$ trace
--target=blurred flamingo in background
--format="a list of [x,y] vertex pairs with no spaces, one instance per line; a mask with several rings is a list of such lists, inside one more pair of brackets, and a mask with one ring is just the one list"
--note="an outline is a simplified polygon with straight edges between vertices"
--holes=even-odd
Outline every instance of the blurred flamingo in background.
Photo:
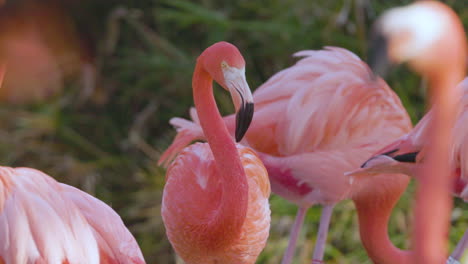
[[[466,94],[462,100],[463,106],[458,109],[459,93],[463,88],[465,94],[468,88],[466,81],[461,84],[462,88],[455,90],[456,84],[465,77],[467,49],[466,36],[461,23],[456,14],[444,4],[433,1],[421,1],[408,6],[389,10],[379,19],[375,26],[375,33],[371,48],[370,64],[378,72],[383,72],[389,62],[398,63],[408,61],[411,67],[417,72],[428,78],[432,94],[433,108],[418,124],[413,131],[383,149],[376,155],[363,164],[363,169],[350,173],[359,182],[379,173],[403,173],[416,176],[419,180],[416,205],[415,224],[414,254],[396,249],[389,240],[386,227],[391,207],[379,204],[371,196],[355,197],[355,201],[359,216],[361,237],[366,248],[375,263],[442,263],[446,256],[445,252],[451,204],[449,190],[454,186],[456,192],[464,198],[467,193],[465,164],[468,160],[465,156],[467,131],[466,124],[468,116],[464,112],[468,99]],[[466,234],[451,257],[459,258],[467,239]],[[414,164],[417,160],[424,161],[422,167]],[[452,130],[455,135],[452,143]],[[449,163],[449,152],[451,159]]]
[[39,102],[56,95],[60,93],[68,80],[81,76],[83,83],[80,93],[83,97],[88,97],[94,88],[95,68],[93,50],[81,31],[80,33],[75,22],[71,17],[67,9],[72,3],[78,1],[70,0],[61,1],[53,0],[36,1],[32,0],[10,1],[0,7],[0,55],[8,66],[3,86],[0,92],[0,100],[4,102],[19,104]]
[[[375,152],[386,144],[408,132],[411,128],[411,122],[399,99],[382,79],[373,80],[369,68],[354,54],[344,49],[329,47],[324,50],[299,52],[295,55],[304,57],[293,66],[278,73],[256,90],[253,97],[256,104],[255,113],[252,124],[243,143],[255,149],[267,168],[273,192],[298,205],[299,209],[291,233],[291,237],[282,263],[291,263],[294,254],[296,241],[307,210],[311,206],[318,203],[324,205],[313,257],[314,262],[321,262],[333,206],[338,202],[351,196],[351,185],[344,173],[362,164],[370,154]],[[161,157],[160,162],[169,162],[184,146],[197,139],[204,139],[204,135],[198,124],[198,118],[192,110],[192,118],[195,123],[179,118],[172,119],[170,123],[177,128],[178,134],[170,148]],[[388,188],[400,194],[404,191],[409,180],[408,176],[400,175],[397,181],[387,184]],[[224,118],[231,133],[234,131],[235,117],[229,116]],[[384,178],[372,179],[374,186],[389,181]],[[378,190],[369,185],[370,192]],[[396,204],[399,194],[395,199]]]
[[188,264],[223,263],[241,264],[254,263],[266,243],[269,234],[270,212],[268,201],[270,186],[266,170],[260,160],[252,150],[234,143],[220,115],[214,100],[212,84],[214,80],[231,93],[237,111],[236,140],[240,140],[249,126],[253,113],[253,102],[251,92],[245,78],[245,60],[234,45],[224,42],[219,42],[206,49],[198,58],[193,77],[193,93],[195,105],[200,117],[200,122],[209,143],[198,143],[185,148],[168,168],[162,203],[162,214],[168,237],[177,254]]
[[45,174],[37,170],[29,168],[18,168],[0,167],[0,263],[4,264],[13,263],[49,263],[53,264],[72,263],[109,264],[122,263],[143,264],[145,262],[137,243],[118,215],[106,204],[86,193],[66,184],[62,184]]

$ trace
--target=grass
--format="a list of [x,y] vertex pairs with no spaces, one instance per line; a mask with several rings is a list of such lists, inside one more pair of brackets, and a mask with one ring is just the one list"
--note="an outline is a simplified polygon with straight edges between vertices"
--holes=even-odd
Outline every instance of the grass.
[[[19,106],[4,104],[0,109],[0,160],[3,165],[35,167],[51,175],[58,180],[78,187],[96,196],[110,205],[118,212],[137,239],[148,263],[176,264],[176,258],[166,237],[160,214],[160,207],[165,171],[156,165],[159,154],[168,146],[175,134],[167,121],[174,116],[188,116],[188,108],[193,105],[190,86],[195,58],[204,48],[217,41],[224,40],[234,43],[243,52],[247,62],[247,77],[252,88],[257,87],[276,72],[294,63],[292,53],[304,49],[319,49],[324,46],[342,46],[365,58],[366,40],[370,23],[384,10],[410,1],[379,1],[347,0],[337,1],[273,0],[269,1],[159,0],[127,1],[87,2],[77,11],[78,26],[95,39],[96,48],[94,57],[98,64],[97,91],[84,104],[74,99],[80,94],[81,85],[75,81],[68,82],[63,92],[48,100],[31,105]],[[326,263],[371,263],[360,243],[356,215],[352,202],[346,201],[337,205],[333,217],[325,257]],[[270,199],[272,211],[272,227],[267,247],[256,262],[262,264],[279,263],[286,246],[290,228],[297,208],[274,194]],[[401,66],[390,74],[387,82],[397,92],[415,123],[424,114],[424,93],[417,78]],[[394,243],[400,247],[408,249],[414,188],[412,183],[393,213],[389,232]],[[295,263],[310,262],[320,213],[318,206],[309,210],[299,242]],[[467,204],[456,200],[450,237],[452,244],[459,239],[468,225]],[[463,1],[448,1],[468,27],[468,11]],[[222,113],[231,113],[232,107],[228,95],[218,90],[216,94]]]

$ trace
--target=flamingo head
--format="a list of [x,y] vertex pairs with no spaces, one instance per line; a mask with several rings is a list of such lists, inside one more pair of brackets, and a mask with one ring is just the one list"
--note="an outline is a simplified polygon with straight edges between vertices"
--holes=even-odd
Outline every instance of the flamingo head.
[[449,7],[442,3],[434,1],[418,1],[407,6],[390,9],[380,17],[374,25],[370,39],[370,45],[368,57],[369,64],[375,73],[382,76],[386,73],[390,64],[394,64],[408,62],[413,69],[423,75],[427,75],[440,68],[441,64],[452,62],[454,58],[464,64],[466,63],[466,43],[462,25],[457,16]]
[[243,138],[253,118],[254,108],[253,97],[245,76],[245,61],[238,49],[232,44],[225,42],[218,42],[205,50],[200,57],[203,59],[203,65],[205,69],[217,83],[230,92],[236,112],[236,130],[235,135],[237,143]]
[[350,177],[350,181],[352,182],[356,179],[360,179],[369,177],[374,176],[385,173],[395,172],[395,170],[399,170],[399,163],[390,157],[385,155],[378,155],[371,158],[364,163],[359,169],[349,172],[345,173],[346,176]]
[[372,157],[364,163],[363,163],[359,169],[349,172],[344,174],[349,177],[350,182],[354,182],[354,180],[366,178],[383,174],[405,174],[409,176],[414,176],[416,175],[415,171],[418,167],[416,163],[416,158],[417,152],[413,152],[415,153],[410,153],[399,155],[392,157],[391,153],[387,154],[382,154],[376,155]]

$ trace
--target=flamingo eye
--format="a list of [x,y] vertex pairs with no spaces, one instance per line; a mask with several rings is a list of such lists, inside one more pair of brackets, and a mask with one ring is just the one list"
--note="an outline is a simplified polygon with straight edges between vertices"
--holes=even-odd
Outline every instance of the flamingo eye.
[[227,63],[224,61],[221,63],[221,68],[223,69],[227,69],[229,67]]

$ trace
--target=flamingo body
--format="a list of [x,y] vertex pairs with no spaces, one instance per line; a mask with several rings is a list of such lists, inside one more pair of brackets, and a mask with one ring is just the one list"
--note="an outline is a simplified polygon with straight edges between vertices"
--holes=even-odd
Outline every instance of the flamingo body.
[[0,263],[24,263],[29,264],[48,263],[53,264],[72,263],[97,263],[106,264],[129,263],[140,264],[145,263],[141,252],[134,238],[124,225],[119,216],[107,205],[95,198],[73,187],[59,183],[47,175],[35,169],[0,167]]
[[206,223],[210,222],[218,209],[222,193],[221,187],[222,183],[213,155],[207,143],[198,143],[188,147],[182,151],[168,169],[166,185],[164,191],[162,209],[162,214],[166,227],[168,236],[177,253],[188,263],[254,263],[259,253],[265,246],[268,235],[270,220],[270,212],[268,204],[268,198],[270,194],[270,188],[267,173],[263,165],[255,153],[250,149],[237,144],[237,148],[248,179],[248,208],[246,218],[238,237],[235,241],[225,246],[220,246],[209,237],[199,242],[194,246],[188,246],[194,244],[191,234],[195,229],[199,232],[208,227]]

